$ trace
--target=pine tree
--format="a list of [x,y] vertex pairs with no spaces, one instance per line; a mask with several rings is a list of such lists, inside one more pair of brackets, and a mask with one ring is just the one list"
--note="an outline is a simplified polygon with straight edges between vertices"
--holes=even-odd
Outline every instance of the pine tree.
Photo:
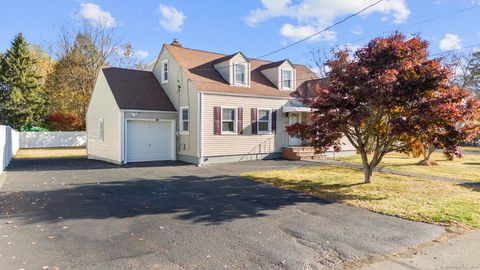
[[0,123],[11,126],[17,129],[29,125],[41,125],[45,116],[45,96],[39,81],[41,77],[37,75],[36,68],[36,61],[31,55],[26,41],[22,33],[18,33],[15,37],[10,48],[0,60]]

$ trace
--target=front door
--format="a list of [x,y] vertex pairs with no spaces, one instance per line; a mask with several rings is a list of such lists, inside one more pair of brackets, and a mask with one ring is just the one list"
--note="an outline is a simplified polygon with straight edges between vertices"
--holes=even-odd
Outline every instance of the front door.
[[[301,114],[297,112],[290,112],[289,115],[288,119],[289,125],[293,125],[293,124],[301,122]],[[289,136],[289,146],[298,146],[302,145],[302,140],[299,138],[293,136]]]

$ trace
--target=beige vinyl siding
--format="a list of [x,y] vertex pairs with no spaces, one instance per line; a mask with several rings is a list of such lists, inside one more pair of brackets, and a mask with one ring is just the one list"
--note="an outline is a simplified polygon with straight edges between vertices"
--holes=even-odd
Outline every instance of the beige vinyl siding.
[[144,119],[151,120],[159,119],[164,120],[176,120],[177,118],[177,113],[175,112],[172,113],[168,112],[156,112],[152,111],[152,112],[141,111],[127,110],[129,111],[124,111],[125,116],[124,117],[125,120],[133,120],[137,119],[146,120]]
[[[179,134],[177,137],[177,153],[181,155],[194,156],[198,156],[197,142],[198,128],[198,121],[197,116],[198,114],[197,103],[198,105],[197,92],[192,83],[187,80],[187,78],[182,69],[168,51],[164,48],[160,54],[157,64],[154,69],[153,72],[168,96],[177,110],[178,112],[181,106],[189,106],[189,134]],[[168,59],[168,83],[161,83],[161,62]],[[178,131],[179,117],[176,113],[177,118],[176,125],[176,130]],[[180,85],[180,92],[178,86]]]
[[[204,157],[213,156],[240,155],[272,153],[281,152],[282,147],[288,139],[284,130],[286,125],[288,125],[288,120],[282,112],[281,109],[289,99],[279,99],[264,97],[247,97],[227,95],[208,93],[204,93],[203,102],[203,153]],[[215,106],[243,108],[243,122],[244,134],[240,135],[234,134],[214,135],[214,119],[213,111]],[[277,110],[277,130],[276,134],[255,135],[251,134],[251,108],[260,108]]]
[[[106,160],[121,163],[121,143],[120,136],[121,132],[120,115],[120,111],[118,107],[104,75],[102,70],[98,76],[88,109],[86,118],[87,140],[87,153],[89,158]],[[103,119],[104,125],[104,139],[102,142],[99,138],[99,119]]]

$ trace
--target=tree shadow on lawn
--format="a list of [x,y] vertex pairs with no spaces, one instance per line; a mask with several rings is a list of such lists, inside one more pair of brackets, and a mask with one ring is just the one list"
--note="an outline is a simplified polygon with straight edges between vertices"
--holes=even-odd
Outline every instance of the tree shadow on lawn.
[[479,182],[466,182],[462,184],[460,184],[461,186],[471,189],[473,191],[480,192],[480,179]]
[[217,224],[243,218],[254,218],[268,215],[265,211],[274,210],[299,203],[316,203],[320,207],[332,203],[326,200],[288,190],[280,189],[241,177],[229,176],[201,177],[191,175],[171,177],[164,179],[139,179],[70,185],[55,190],[43,191],[4,192],[0,194],[3,218],[17,219],[27,224],[42,222],[49,222],[54,223],[63,220],[90,219],[126,218],[144,215],[176,214],[175,219],[188,220],[196,223]]
[[365,185],[367,185],[363,182],[352,183],[346,184],[329,184],[325,182],[319,181],[314,182],[310,180],[295,181],[293,180],[279,180],[275,178],[263,177],[254,177],[258,180],[262,182],[267,183],[280,188],[284,188],[313,195],[314,196],[327,200],[331,202],[342,203],[348,200],[375,201],[388,198],[384,196],[364,195],[352,194],[348,194],[340,189]]

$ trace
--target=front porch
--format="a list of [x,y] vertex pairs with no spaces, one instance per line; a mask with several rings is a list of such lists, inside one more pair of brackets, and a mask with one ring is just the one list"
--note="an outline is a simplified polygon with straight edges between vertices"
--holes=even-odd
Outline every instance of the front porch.
[[[289,135],[285,130],[284,135],[282,151],[282,157],[289,160],[312,160],[325,159],[327,155],[323,154],[315,153],[315,148],[310,146],[309,145],[308,141]],[[297,123],[310,123],[310,117],[311,109],[300,105],[295,106],[284,106],[283,111],[285,118],[289,122],[286,124],[291,125]]]
[[313,160],[326,159],[327,157],[325,153],[315,153],[315,151],[314,147],[308,146],[287,146],[282,148],[282,156],[284,159],[293,160]]

